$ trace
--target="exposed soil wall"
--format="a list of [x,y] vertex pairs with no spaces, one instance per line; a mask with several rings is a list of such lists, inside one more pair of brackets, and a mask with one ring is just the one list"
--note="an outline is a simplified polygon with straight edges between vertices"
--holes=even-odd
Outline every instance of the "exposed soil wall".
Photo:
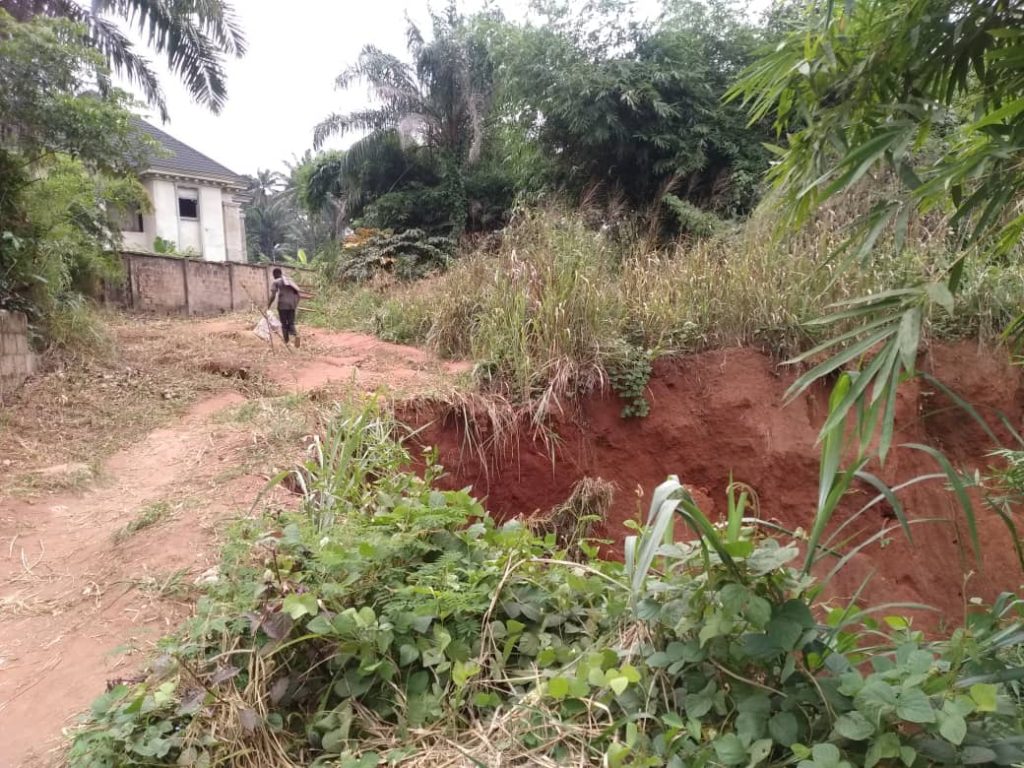
[[[694,489],[702,506],[714,517],[724,512],[724,494],[731,477],[753,486],[759,497],[761,517],[792,529],[810,527],[817,501],[819,449],[815,438],[827,412],[827,392],[823,386],[787,406],[782,399],[795,374],[755,350],[733,348],[658,363],[650,385],[651,414],[645,419],[624,421],[620,416],[622,404],[613,394],[590,397],[573,413],[564,413],[551,424],[559,439],[553,458],[548,446],[525,430],[503,450],[495,450],[487,461],[466,446],[464,417],[447,406],[419,405],[403,415],[424,428],[417,440],[438,447],[450,488],[471,485],[493,513],[502,518],[528,515],[564,500],[575,482],[584,476],[598,476],[616,483],[617,493],[612,509],[600,532],[619,553],[627,519],[645,519],[651,490],[672,473]],[[904,601],[929,604],[942,611],[936,622],[960,622],[967,597],[992,598],[1002,590],[1016,590],[1024,581],[1007,530],[996,515],[979,504],[976,509],[984,552],[983,571],[973,558],[962,514],[942,481],[909,488],[900,495],[910,518],[942,517],[943,522],[915,525],[912,545],[896,527],[882,545],[873,546],[855,559],[832,583],[835,598],[852,596],[867,576],[875,572],[860,602],[870,604]],[[1006,353],[966,344],[932,347],[920,364],[990,416],[997,409],[1018,429],[1024,409],[1021,373],[1008,363]],[[987,468],[993,446],[983,430],[924,383],[908,382],[898,400],[896,444],[916,442],[938,446],[964,468]],[[932,458],[908,448],[895,448],[878,474],[891,484],[939,470]],[[890,511],[877,506],[857,523],[864,535],[895,524]],[[861,507],[876,491],[865,486],[851,494],[839,519]]]

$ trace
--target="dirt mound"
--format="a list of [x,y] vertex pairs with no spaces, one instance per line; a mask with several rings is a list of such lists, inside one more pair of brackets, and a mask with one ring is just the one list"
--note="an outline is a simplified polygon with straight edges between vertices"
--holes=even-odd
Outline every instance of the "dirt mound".
[[[754,488],[760,504],[760,517],[790,529],[809,528],[817,502],[819,449],[815,439],[827,412],[827,391],[820,387],[787,406],[783,396],[794,376],[757,351],[738,349],[705,353],[658,364],[650,385],[651,415],[643,420],[622,420],[622,401],[610,394],[589,398],[575,412],[562,414],[550,425],[554,433],[541,437],[527,430],[485,461],[467,438],[465,412],[441,406],[410,408],[405,416],[424,428],[417,440],[438,447],[450,488],[472,486],[498,517],[528,516],[566,500],[574,484],[586,475],[615,482],[617,491],[608,516],[596,534],[612,541],[611,549],[619,553],[627,519],[645,519],[651,491],[671,473],[698,490],[711,516],[724,512],[724,494],[731,477]],[[976,509],[984,551],[984,571],[974,560],[961,513],[940,479],[913,487],[900,494],[909,517],[942,518],[942,522],[916,525],[912,545],[903,537],[889,511],[878,506],[856,523],[864,534],[893,526],[892,534],[856,558],[832,583],[836,598],[850,597],[873,572],[862,602],[873,604],[905,601],[936,606],[944,620],[959,621],[968,597],[992,598],[1001,590],[1016,589],[1024,580],[1003,522],[980,504]],[[935,390],[916,380],[900,393],[894,444],[923,443],[940,447],[966,470],[989,466],[992,439]],[[922,365],[990,416],[998,409],[1016,429],[1024,412],[1020,372],[1007,363],[1005,354],[965,344],[936,347],[923,358]],[[890,484],[939,470],[928,455],[903,447],[894,449],[879,475]],[[857,510],[876,493],[866,486],[850,494],[843,515]],[[472,439],[488,439],[486,427]]]

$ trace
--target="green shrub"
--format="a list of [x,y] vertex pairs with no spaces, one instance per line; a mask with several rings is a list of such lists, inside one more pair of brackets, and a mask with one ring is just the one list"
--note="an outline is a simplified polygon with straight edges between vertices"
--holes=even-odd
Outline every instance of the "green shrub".
[[419,230],[436,232],[450,228],[450,210],[447,206],[442,188],[415,183],[401,189],[383,194],[367,206],[361,223],[367,227],[394,230]]
[[621,413],[623,418],[646,417],[649,413],[650,404],[645,396],[652,372],[652,353],[648,350],[629,347],[620,359],[609,366],[609,380],[614,391],[625,403]]
[[411,229],[395,234],[384,232],[375,234],[352,248],[344,248],[338,258],[335,277],[343,281],[362,282],[383,274],[392,275],[402,280],[417,278],[442,270],[447,266],[454,247],[453,241],[445,237],[427,235],[423,230]]
[[[1011,655],[1021,636],[1020,601],[1008,595],[948,637],[930,642],[906,620],[856,607],[815,604],[816,581],[788,564],[799,556],[798,542],[764,537],[744,516],[744,501],[731,493],[727,526],[713,527],[674,478],[655,490],[648,527],[627,544],[626,563],[604,561],[583,541],[578,563],[559,550],[555,533],[540,538],[516,521],[499,527],[467,493],[433,489],[436,467],[421,478],[402,469],[410,458],[393,438],[393,424],[373,405],[338,419],[294,476],[306,499],[303,510],[241,524],[226,555],[219,580],[199,602],[195,620],[162,644],[163,660],[143,683],[118,685],[95,702],[89,724],[75,735],[70,755],[71,768],[193,765],[254,766],[438,764],[459,759],[489,765],[497,748],[509,764],[636,766],[755,765],[854,766],[1008,765],[1024,760],[1022,706]],[[671,526],[681,518],[700,534],[693,542],[674,538]]]
[[713,213],[699,208],[691,203],[671,194],[666,194],[662,199],[663,204],[673,215],[676,230],[683,235],[700,238],[709,237],[722,229],[723,221]]

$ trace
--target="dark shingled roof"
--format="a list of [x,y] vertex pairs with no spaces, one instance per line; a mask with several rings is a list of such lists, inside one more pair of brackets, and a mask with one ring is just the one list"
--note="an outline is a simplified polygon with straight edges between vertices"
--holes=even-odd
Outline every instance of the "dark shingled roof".
[[204,177],[211,177],[231,184],[244,185],[246,180],[239,175],[139,117],[133,117],[132,122],[134,127],[156,141],[165,150],[150,159],[147,170]]

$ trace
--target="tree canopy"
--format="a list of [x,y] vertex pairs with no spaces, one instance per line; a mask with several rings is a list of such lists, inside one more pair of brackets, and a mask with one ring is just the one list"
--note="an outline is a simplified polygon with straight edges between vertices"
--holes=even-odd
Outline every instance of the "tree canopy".
[[0,9],[0,169],[0,307],[26,310],[38,327],[53,330],[56,317],[73,306],[80,289],[98,277],[118,270],[112,254],[121,238],[114,219],[119,210],[147,203],[133,172],[147,146],[131,131],[128,95],[110,88],[98,94],[88,91],[93,71],[104,66],[101,56],[82,42],[82,26],[62,20],[36,19],[21,23]]

